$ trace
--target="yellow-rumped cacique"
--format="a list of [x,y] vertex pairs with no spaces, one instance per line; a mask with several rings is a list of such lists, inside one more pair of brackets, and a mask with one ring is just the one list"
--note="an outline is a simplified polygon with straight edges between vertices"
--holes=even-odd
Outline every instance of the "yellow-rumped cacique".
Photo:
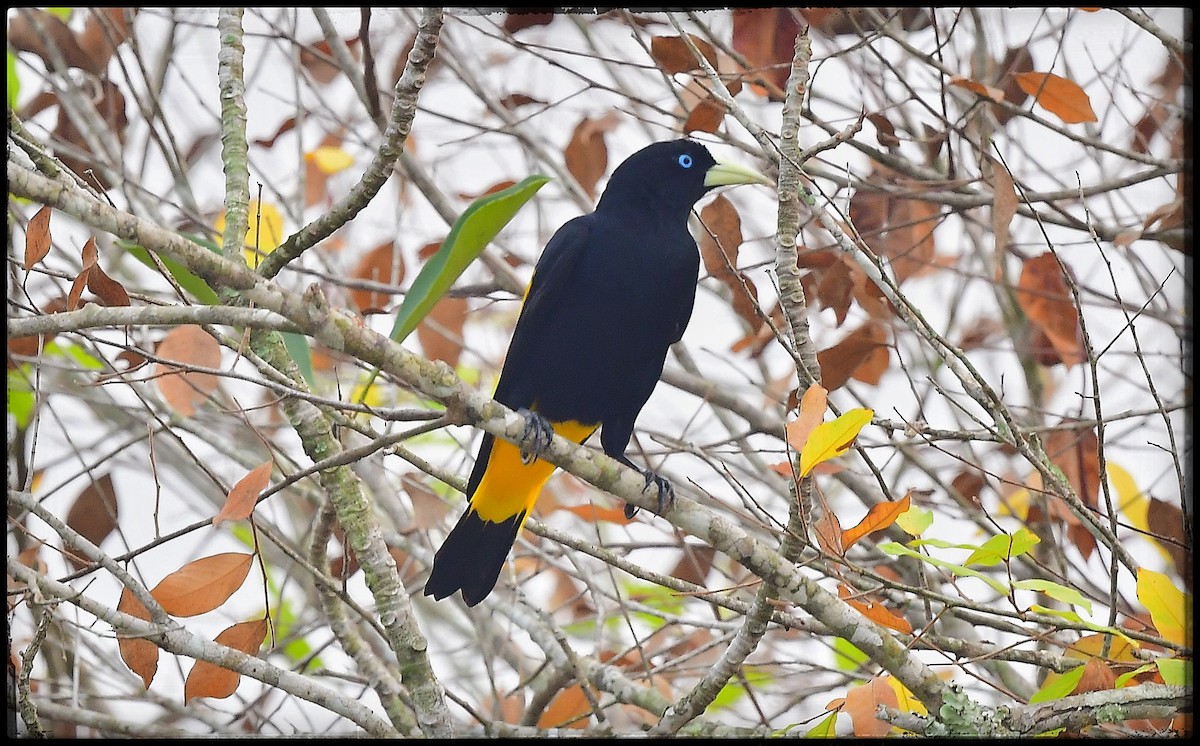
[[485,433],[467,486],[468,508],[438,550],[423,593],[441,601],[460,589],[466,605],[475,606],[492,592],[513,543],[555,466],[536,455],[548,445],[550,430],[580,444],[598,430],[604,453],[644,474],[647,488],[657,487],[660,510],[674,494],[669,481],[632,463],[625,455],[638,416],[661,375],[669,347],[680,340],[692,314],[700,264],[699,251],[687,225],[694,203],[718,186],[771,182],[752,169],[715,160],[704,145],[689,138],[652,144],[631,155],[615,169],[593,213],[570,219],[552,236],[535,266],[494,394],[495,400],[521,413],[528,423],[520,447]]

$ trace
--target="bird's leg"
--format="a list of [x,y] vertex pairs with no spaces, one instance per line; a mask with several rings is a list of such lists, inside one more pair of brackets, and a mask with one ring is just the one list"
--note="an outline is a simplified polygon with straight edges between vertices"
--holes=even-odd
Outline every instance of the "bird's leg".
[[[669,480],[648,469],[642,469],[637,466],[624,455],[614,456],[617,460],[641,473],[645,481],[642,493],[648,492],[653,484],[657,491],[657,508],[656,512],[660,515],[672,504],[675,498],[675,489]],[[623,510],[625,517],[630,520],[636,515],[639,509],[636,505],[626,503]]]
[[526,408],[521,408],[516,411],[525,419],[525,426],[521,437],[520,448],[522,463],[528,465],[537,459],[551,444],[554,434],[553,425],[543,416]]

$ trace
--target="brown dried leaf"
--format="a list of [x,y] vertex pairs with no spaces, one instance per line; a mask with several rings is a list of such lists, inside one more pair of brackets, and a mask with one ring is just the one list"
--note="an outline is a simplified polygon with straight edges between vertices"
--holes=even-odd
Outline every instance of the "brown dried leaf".
[[564,159],[569,172],[573,175],[590,198],[596,199],[596,186],[607,170],[608,158],[607,146],[604,140],[604,134],[616,128],[621,121],[615,112],[610,112],[598,119],[584,118],[576,127],[564,152]]
[[99,74],[104,71],[116,50],[131,35],[134,16],[138,13],[138,8],[97,8],[92,10],[78,39],[79,46],[92,62],[94,68],[92,72]]
[[1085,425],[1071,426],[1071,422],[1065,421],[1059,425],[1065,425],[1049,432],[1044,439],[1044,447],[1052,462],[1062,470],[1072,488],[1083,502],[1093,508],[1098,506],[1100,484],[1099,444],[1093,427]]
[[24,263],[24,267],[27,271],[40,262],[48,255],[51,245],[51,234],[49,228],[50,219],[52,211],[49,206],[42,206],[29,222],[26,231],[26,243]]
[[[156,673],[159,656],[159,647],[145,638],[124,636],[118,632],[117,638],[120,657],[129,669],[143,680],[144,687],[148,689]],[[130,589],[126,587],[122,591],[117,610],[148,622],[151,621],[150,613],[134,595]]]
[[[878,24],[867,15],[864,8],[848,7],[801,8],[800,13],[810,25],[818,31],[830,37],[840,35],[863,36],[880,30]],[[894,14],[902,29],[912,31],[928,27],[931,21],[927,12],[920,7],[907,7],[903,8],[875,8],[885,20]]]
[[864,374],[870,374],[868,378],[879,373],[880,359],[878,352],[882,352],[884,369],[891,359],[886,344],[886,332],[880,324],[868,321],[853,331],[835,345],[818,353],[818,363],[821,369],[822,384],[830,391],[836,390],[857,374],[860,368],[865,368]]
[[[393,242],[387,241],[365,253],[349,276],[354,279],[396,286],[397,291],[406,274],[406,269],[402,254],[395,246]],[[351,288],[349,294],[352,302],[361,314],[380,312],[391,303],[391,294],[360,288]]]
[[752,89],[773,101],[781,101],[794,51],[795,41],[801,28],[791,10],[786,8],[734,8],[732,45],[750,64],[754,73]]
[[98,75],[104,67],[98,67],[88,54],[81,49],[73,32],[67,24],[54,15],[45,11],[25,8],[19,11],[8,23],[7,36],[9,45],[18,51],[29,52],[41,58],[48,69],[54,70],[58,67],[50,50],[56,48],[67,66],[78,68]]
[[786,438],[789,445],[798,453],[802,451],[811,433],[823,420],[827,405],[827,391],[822,385],[814,383],[808,387],[800,401],[798,418],[786,425]]
[[[72,504],[65,523],[94,545],[98,547],[109,534],[114,531],[118,523],[118,502],[116,497],[111,474],[104,474],[98,479],[89,483],[81,492]],[[77,557],[73,554],[66,553],[67,560],[78,570],[89,565],[90,561]]]
[[1008,249],[1010,225],[1016,213],[1019,202],[1014,182],[1011,175],[1003,164],[989,156],[988,161],[991,165],[991,171],[993,179],[993,196],[992,225],[995,238],[995,249],[997,258],[1001,257]]
[[956,492],[971,503],[978,509],[982,509],[982,504],[979,496],[987,483],[980,471],[973,469],[964,469],[957,474],[952,481],[951,486]]
[[130,306],[130,299],[127,292],[121,284],[106,274],[97,262],[87,273],[87,286],[105,306]]
[[1034,327],[1045,334],[1061,362],[1069,367],[1085,361],[1086,357],[1077,313],[1071,296],[1064,280],[1058,260],[1051,251],[1024,261],[1016,292],[1018,303]]
[[447,295],[437,301],[426,317],[418,326],[416,332],[422,349],[429,360],[442,360],[453,368],[457,366],[463,347],[463,329],[469,313],[469,304],[466,298]]
[[700,586],[705,588],[707,577],[712,568],[713,561],[715,556],[715,550],[712,546],[689,544],[685,543],[683,549],[683,555],[675,566],[669,573],[671,577]]
[[159,343],[156,354],[165,360],[154,365],[154,373],[157,386],[168,406],[184,417],[195,415],[196,408],[216,389],[219,381],[216,375],[199,371],[186,371],[165,361],[171,361],[187,366],[196,366],[206,368],[218,368],[221,363],[220,345],[202,327],[195,325],[183,325],[174,329]]
[[506,96],[500,100],[500,104],[506,109],[513,110],[525,105],[534,104],[547,105],[546,101],[531,96],[523,93],[514,93]]
[[726,106],[713,97],[709,97],[692,108],[683,126],[683,134],[687,135],[696,131],[715,133],[723,121],[727,110]]
[[509,9],[503,25],[504,30],[510,34],[526,28],[542,25],[549,25],[553,20],[555,15],[554,11],[545,11],[514,9]]
[[844,323],[854,296],[855,283],[853,277],[854,264],[852,259],[843,255],[835,261],[824,271],[820,273],[820,278],[814,290],[815,297],[823,307],[834,311],[836,323],[839,327]]
[[875,112],[867,115],[867,120],[871,122],[876,128],[876,137],[878,144],[890,150],[900,147],[900,141],[896,134],[895,128],[889,120],[880,112]]
[[1191,546],[1185,534],[1186,525],[1182,511],[1179,506],[1151,496],[1147,519],[1148,528],[1158,542],[1170,555],[1177,571],[1189,589],[1192,587],[1193,569]]
[[449,511],[449,507],[446,502],[435,494],[429,487],[423,474],[419,472],[412,471],[404,474],[401,479],[401,486],[409,497],[412,504],[413,522],[413,527],[420,530],[425,530],[443,525],[444,519]]
[[256,467],[240,479],[228,493],[226,500],[218,514],[212,519],[212,524],[215,528],[225,521],[239,520],[249,517],[254,511],[259,495],[269,486],[273,463],[270,460]]
[[[185,705],[193,699],[203,697],[219,699],[231,696],[236,690],[241,677],[237,672],[218,666],[207,661],[197,660],[185,682]],[[222,631],[215,639],[216,643],[238,650],[249,655],[256,655],[265,639],[268,626],[266,617],[262,619],[248,621],[236,624]]]
[[701,222],[705,228],[700,237],[699,245],[702,259],[706,271],[729,288],[731,292],[733,309],[750,330],[757,329],[762,323],[757,313],[757,290],[753,282],[737,269],[738,253],[743,240],[740,217],[735,207],[724,195],[719,195],[700,212]]
[[[1021,73],[1034,71],[1034,62],[1028,44],[1009,48],[1004,58],[998,65],[999,73],[996,79],[997,83],[1003,91],[1005,100],[1017,107],[1022,106],[1028,98],[1028,94],[1024,91],[1018,83],[1015,76]],[[993,112],[1002,126],[1017,113],[1001,106],[992,106]]]
[[813,525],[813,532],[821,549],[828,554],[834,556],[844,556],[844,549],[841,544],[842,528],[836,514],[830,510],[826,510],[822,516]]
[[293,116],[285,120],[275,132],[268,138],[261,138],[254,140],[254,144],[268,149],[273,147],[278,138],[290,131],[294,130],[297,125],[297,118]]
[[985,84],[975,80],[956,75],[950,78],[949,84],[954,86],[959,87],[996,102],[1003,101],[1005,95],[1003,90],[999,88]]
[[[701,65],[682,36],[654,36],[651,40],[651,55],[663,71],[669,75],[694,71],[701,69]],[[688,36],[707,61],[715,70],[718,66],[717,50],[708,42],[690,33]]]
[[[323,85],[332,82],[341,72],[340,68],[335,63],[330,45],[327,41],[322,40],[309,45],[300,47],[299,63],[313,78],[316,82]],[[344,41],[353,59],[357,60],[359,56],[358,48],[359,44],[359,38],[355,37]]]
[[186,617],[198,615],[218,608],[241,586],[249,571],[254,555],[242,553],[222,553],[192,561],[166,577],[151,591],[151,595],[159,602],[167,613],[173,616]]
[[1098,121],[1090,103],[1090,99],[1081,87],[1072,81],[1052,73],[1026,72],[1014,75],[1016,82],[1025,93],[1035,97],[1036,102],[1068,124]]

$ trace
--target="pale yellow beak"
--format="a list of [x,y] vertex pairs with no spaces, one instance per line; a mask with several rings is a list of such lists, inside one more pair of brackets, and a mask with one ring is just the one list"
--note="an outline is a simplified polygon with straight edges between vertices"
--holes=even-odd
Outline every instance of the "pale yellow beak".
[[774,182],[753,169],[733,163],[719,161],[705,173],[704,183],[706,187],[712,187],[755,183],[774,187]]

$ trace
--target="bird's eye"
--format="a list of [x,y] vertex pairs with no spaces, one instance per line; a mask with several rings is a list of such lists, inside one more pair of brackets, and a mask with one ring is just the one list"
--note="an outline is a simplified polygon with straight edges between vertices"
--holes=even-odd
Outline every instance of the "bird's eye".
[[678,163],[684,168],[689,168],[693,165],[693,161],[692,157],[688,154],[681,154],[678,159]]

